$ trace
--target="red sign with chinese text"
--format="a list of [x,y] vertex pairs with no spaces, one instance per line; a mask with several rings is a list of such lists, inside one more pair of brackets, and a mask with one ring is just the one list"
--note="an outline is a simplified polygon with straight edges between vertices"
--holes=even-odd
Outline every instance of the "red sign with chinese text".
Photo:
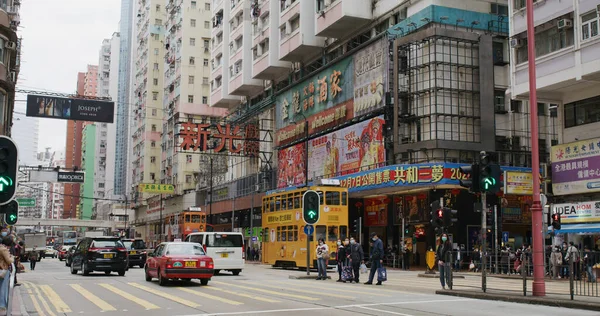
[[387,226],[387,205],[382,198],[374,198],[372,199],[364,199],[365,203],[365,209],[364,207],[365,217],[365,226]]
[[[259,150],[259,131],[257,126],[252,124],[246,125],[243,129],[239,126],[231,126],[231,124],[220,125],[216,125],[216,130],[209,129],[214,125],[199,123],[185,122],[180,124],[179,138],[181,139],[179,146],[182,150],[203,152],[211,149],[215,152],[220,152],[227,151],[230,153],[257,157]],[[209,141],[214,141],[214,149],[208,146]]]

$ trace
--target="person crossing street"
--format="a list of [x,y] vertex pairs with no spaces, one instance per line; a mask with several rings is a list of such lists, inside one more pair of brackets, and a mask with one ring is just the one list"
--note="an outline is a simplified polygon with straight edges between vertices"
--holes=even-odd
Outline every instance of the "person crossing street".
[[38,257],[37,246],[34,246],[32,251],[29,253],[29,257],[28,257],[30,264],[30,268],[32,271],[35,270],[35,267],[38,260]]
[[359,283],[359,274],[360,266],[364,261],[364,252],[361,245],[354,240],[353,236],[350,240],[350,250],[348,251],[350,262],[353,272],[354,282]]
[[[383,262],[383,256],[384,252],[383,243],[378,237],[376,232],[371,233],[371,238],[373,242],[373,246],[371,248],[370,258],[371,264],[369,278],[365,284],[369,285],[373,285],[373,279],[378,269],[382,266]],[[376,285],[382,285],[381,281],[377,281]]]

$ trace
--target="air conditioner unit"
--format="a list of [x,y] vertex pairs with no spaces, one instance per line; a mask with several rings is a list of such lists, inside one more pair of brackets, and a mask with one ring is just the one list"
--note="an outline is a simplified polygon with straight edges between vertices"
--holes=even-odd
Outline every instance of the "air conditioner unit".
[[11,82],[16,83],[17,79],[17,75],[16,72],[12,71],[11,73],[10,71],[10,76]]
[[521,39],[513,38],[511,39],[510,40],[510,47],[513,48],[518,48],[522,46],[522,44],[523,44]]
[[7,43],[6,41],[5,48],[13,50],[16,50],[17,44],[16,46],[16,42],[8,41]]
[[557,21],[557,28],[560,29],[572,28],[573,26],[572,20],[568,19],[561,19]]

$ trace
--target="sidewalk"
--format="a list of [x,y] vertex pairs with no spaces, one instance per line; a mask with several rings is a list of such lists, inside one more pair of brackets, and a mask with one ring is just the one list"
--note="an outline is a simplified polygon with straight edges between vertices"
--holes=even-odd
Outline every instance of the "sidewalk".
[[22,286],[18,286],[14,288],[12,295],[12,314],[10,315],[17,316],[29,316],[23,304],[22,299]]
[[569,295],[549,295],[541,297],[532,296],[530,291],[527,296],[523,296],[523,293],[513,292],[506,292],[490,290],[484,293],[479,289],[463,289],[455,290],[437,290],[435,293],[439,295],[444,295],[469,298],[519,303],[557,307],[595,311],[600,311],[600,298],[596,297],[582,296],[575,296],[575,300],[570,300]]

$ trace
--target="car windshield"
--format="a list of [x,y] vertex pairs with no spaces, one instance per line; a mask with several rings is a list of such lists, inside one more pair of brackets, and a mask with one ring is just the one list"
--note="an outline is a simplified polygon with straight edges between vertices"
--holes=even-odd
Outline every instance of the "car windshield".
[[90,248],[113,248],[124,247],[121,241],[114,239],[116,240],[94,240],[91,245]]
[[183,244],[174,244],[168,245],[166,253],[166,255],[203,255],[205,254],[203,249],[200,245],[196,244],[185,243]]
[[146,249],[146,246],[144,241],[140,240],[136,240],[132,241],[131,240],[127,241],[123,241],[123,243],[128,250],[134,250],[139,249],[137,250]]

